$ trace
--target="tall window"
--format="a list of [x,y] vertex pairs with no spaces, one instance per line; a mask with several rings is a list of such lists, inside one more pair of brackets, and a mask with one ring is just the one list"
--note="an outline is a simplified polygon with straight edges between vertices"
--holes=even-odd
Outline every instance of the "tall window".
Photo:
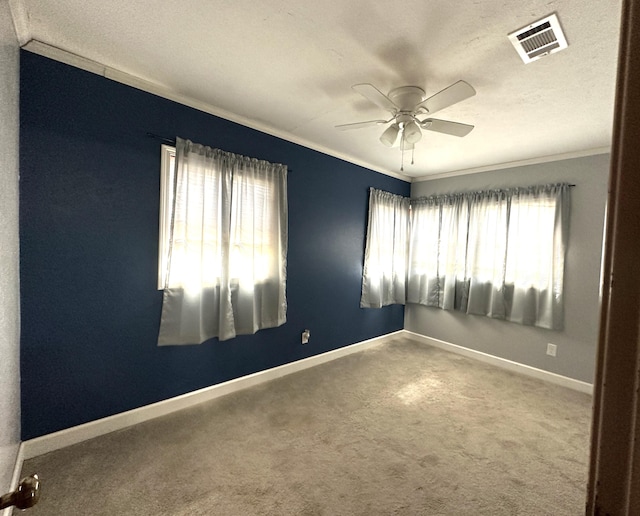
[[286,294],[287,212],[286,167],[229,153],[178,138],[176,150],[163,145],[163,178],[161,187],[162,207],[160,231],[159,285],[164,291],[159,345],[198,343],[213,337],[225,340],[239,334],[255,333],[258,329],[278,326],[286,321]]
[[409,199],[387,192],[371,188],[370,193],[368,225],[362,288],[361,307],[379,308],[386,305],[399,303],[404,304],[405,298],[407,239],[409,226]]

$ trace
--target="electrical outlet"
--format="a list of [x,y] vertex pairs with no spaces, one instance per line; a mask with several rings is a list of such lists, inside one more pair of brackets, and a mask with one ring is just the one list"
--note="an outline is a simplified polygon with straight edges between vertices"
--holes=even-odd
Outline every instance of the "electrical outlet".
[[546,354],[550,356],[556,357],[557,351],[557,345],[550,343],[547,344],[547,349]]
[[306,344],[309,342],[310,336],[310,330],[306,329],[302,332],[302,338],[301,340],[302,344]]

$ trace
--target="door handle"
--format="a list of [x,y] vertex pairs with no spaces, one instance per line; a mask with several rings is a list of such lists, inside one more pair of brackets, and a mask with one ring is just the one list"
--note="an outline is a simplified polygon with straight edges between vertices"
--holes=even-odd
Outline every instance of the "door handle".
[[0,510],[13,506],[14,506],[22,510],[27,509],[33,506],[38,502],[40,495],[40,481],[38,475],[34,474],[33,476],[23,478],[20,482],[16,490],[1,496],[0,499]]

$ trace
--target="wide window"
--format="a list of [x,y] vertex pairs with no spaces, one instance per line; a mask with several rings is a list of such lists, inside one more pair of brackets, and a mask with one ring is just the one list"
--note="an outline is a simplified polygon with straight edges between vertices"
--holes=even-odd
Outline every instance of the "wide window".
[[178,138],[176,149],[163,145],[163,175],[161,187],[159,286],[164,292],[159,345],[198,343],[213,337],[225,340],[239,334],[255,333],[258,329],[278,326],[286,321],[287,190],[285,166],[236,155]]
[[[410,200],[409,247],[407,259],[406,302],[475,314],[553,329],[561,329],[563,325],[563,293],[564,263],[568,235],[569,185],[560,184],[437,196]],[[387,239],[376,246],[398,249],[403,243]],[[366,276],[363,280],[363,298],[365,294]]]

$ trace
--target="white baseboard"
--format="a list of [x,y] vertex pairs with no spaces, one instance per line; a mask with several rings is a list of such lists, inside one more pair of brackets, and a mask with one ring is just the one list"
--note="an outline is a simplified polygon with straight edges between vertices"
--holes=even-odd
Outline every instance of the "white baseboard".
[[391,338],[401,335],[406,335],[420,340],[431,346],[462,355],[508,370],[533,377],[588,394],[593,394],[593,386],[587,383],[460,346],[405,330],[395,332],[340,348],[304,359],[235,379],[179,396],[73,427],[22,442],[18,453],[12,486],[17,486],[23,461],[56,450],[96,437],[187,408],[238,391],[358,352],[381,345]]
[[395,332],[350,345],[304,359],[235,379],[219,384],[145,406],[32,439],[23,442],[20,448],[20,468],[24,459],[25,460],[93,438],[171,413],[241,390],[349,355],[380,345],[393,336],[401,335],[405,330]]
[[593,385],[588,383],[512,361],[492,355],[457,345],[448,342],[418,334],[407,330],[402,330],[405,334],[422,341],[429,345],[487,363],[503,369],[532,377],[588,394],[593,394]]

